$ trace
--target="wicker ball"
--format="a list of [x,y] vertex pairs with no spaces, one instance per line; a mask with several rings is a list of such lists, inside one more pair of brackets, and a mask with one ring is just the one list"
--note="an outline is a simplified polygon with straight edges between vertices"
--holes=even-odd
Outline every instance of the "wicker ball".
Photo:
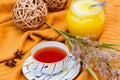
[[45,2],[48,9],[48,11],[58,11],[64,8],[67,2],[67,0],[42,0]]
[[16,25],[18,27],[25,31],[32,29],[36,29],[40,27],[44,22],[46,18],[47,12],[47,8],[45,3],[41,0],[20,0],[15,4],[14,9],[13,18],[14,22]]

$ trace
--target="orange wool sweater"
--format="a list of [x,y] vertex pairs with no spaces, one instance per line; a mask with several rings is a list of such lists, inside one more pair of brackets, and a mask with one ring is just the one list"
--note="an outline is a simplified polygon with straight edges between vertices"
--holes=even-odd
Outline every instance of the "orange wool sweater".
[[[35,30],[30,30],[25,32],[16,27],[12,20],[13,12],[13,7],[17,0],[0,0],[0,80],[27,80],[23,74],[22,71],[22,66],[24,62],[30,55],[31,48],[37,44],[43,41],[53,40],[62,42],[65,40],[63,36],[59,34],[52,29],[45,25],[41,26],[39,29]],[[104,29],[99,39],[99,41],[103,42],[112,43],[120,43],[120,4],[120,0],[105,0],[107,1],[107,5],[104,7],[105,15],[106,16],[105,19]],[[49,12],[47,16],[47,21],[51,24],[65,31],[67,31],[68,30],[66,21],[65,16],[66,18],[66,14],[71,2],[71,0],[68,0],[67,4],[64,10],[63,10],[56,12]],[[22,50],[24,54],[24,55],[21,60],[17,59],[16,58],[17,63],[15,67],[11,68],[7,66],[5,66],[5,64],[3,61],[7,60],[13,57],[15,55],[13,54],[17,49]],[[83,69],[82,69],[78,76],[74,79],[77,80],[94,80],[94,79],[89,73],[89,72]],[[98,74],[98,76],[100,80],[105,80],[103,79],[102,79]]]

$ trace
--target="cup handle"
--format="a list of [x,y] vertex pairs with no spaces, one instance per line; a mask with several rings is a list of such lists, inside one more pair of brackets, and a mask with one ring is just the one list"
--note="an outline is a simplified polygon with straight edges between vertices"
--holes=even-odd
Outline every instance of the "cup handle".
[[73,58],[73,54],[71,52],[68,56],[67,62],[69,63],[69,61]]

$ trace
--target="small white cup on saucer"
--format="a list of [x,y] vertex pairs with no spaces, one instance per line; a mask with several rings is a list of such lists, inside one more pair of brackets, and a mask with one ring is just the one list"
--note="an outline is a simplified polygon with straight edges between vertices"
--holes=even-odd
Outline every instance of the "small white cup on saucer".
[[[51,75],[56,74],[64,70],[68,64],[68,62],[70,55],[69,48],[68,50],[67,46],[60,42],[54,41],[49,41],[45,42],[42,42],[38,44],[34,47],[33,48],[31,52],[31,56],[33,60],[32,64],[29,64],[31,65],[27,68],[31,71],[39,71],[41,74],[41,72],[45,74]],[[36,58],[35,57],[35,53],[36,55],[38,51],[43,49],[47,47],[47,48],[52,47],[58,48],[64,51],[64,53],[66,56],[65,57],[58,61],[50,62],[45,62],[41,61]],[[49,59],[45,58],[48,60],[53,59],[51,58],[47,58]],[[60,56],[56,56],[56,58],[58,57]],[[43,53],[46,54],[47,55],[47,53]],[[48,55],[49,57],[50,55],[51,54]]]

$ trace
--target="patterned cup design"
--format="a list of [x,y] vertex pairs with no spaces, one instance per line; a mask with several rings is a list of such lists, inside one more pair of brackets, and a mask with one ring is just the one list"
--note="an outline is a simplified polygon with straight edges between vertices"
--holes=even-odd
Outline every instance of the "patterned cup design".
[[[32,64],[29,66],[29,70],[32,71],[38,71],[43,73],[46,74],[50,75],[51,74],[56,74],[64,70],[66,67],[67,66],[70,54],[68,49],[67,46],[62,43],[54,41],[49,41],[47,42],[43,42],[39,44],[34,47],[33,48],[31,52],[31,57],[32,55],[33,60]],[[45,47],[50,47],[51,46],[56,47],[61,49],[65,51],[67,55],[66,57],[59,61],[58,62],[48,63],[41,62],[35,59],[33,56],[37,50],[38,50]]]

